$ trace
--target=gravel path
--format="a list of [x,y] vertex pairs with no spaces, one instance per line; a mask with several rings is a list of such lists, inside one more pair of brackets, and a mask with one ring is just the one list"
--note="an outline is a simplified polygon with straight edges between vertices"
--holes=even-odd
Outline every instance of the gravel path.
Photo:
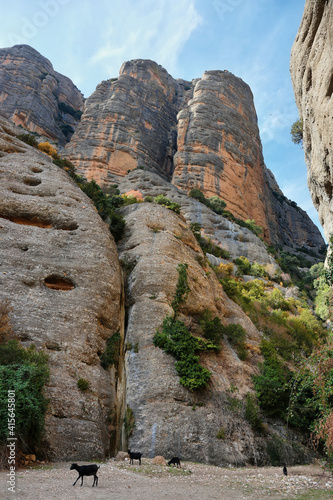
[[73,487],[72,485],[77,476],[77,471],[69,471],[70,463],[56,463],[18,470],[16,474],[16,488],[14,493],[7,490],[7,472],[0,471],[0,498],[15,500],[67,500],[82,499],[149,500],[175,500],[175,498],[184,498],[188,500],[239,500],[284,499],[319,500],[333,498],[333,480],[327,471],[323,477],[320,466],[301,466],[288,468],[289,475],[284,477],[281,467],[249,468],[223,468],[193,463],[182,463],[182,470],[152,464],[151,459],[142,459],[142,466],[131,466],[126,462],[116,462],[112,460],[100,464],[98,488],[92,488],[93,477],[85,477],[83,486],[79,487],[80,481]]

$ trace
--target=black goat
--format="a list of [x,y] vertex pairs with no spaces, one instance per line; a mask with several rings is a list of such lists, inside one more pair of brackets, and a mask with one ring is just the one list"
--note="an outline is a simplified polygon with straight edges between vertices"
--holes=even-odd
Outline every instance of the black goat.
[[135,459],[139,460],[139,464],[141,465],[141,461],[142,453],[132,452],[129,450],[128,449],[128,453],[130,457],[130,464],[133,464],[133,460]]
[[283,468],[283,474],[287,476],[288,475],[287,468],[285,465]]
[[93,488],[96,482],[96,488],[98,484],[98,479],[97,472],[99,468],[100,467],[95,464],[91,465],[86,465],[80,466],[75,463],[73,463],[70,468],[70,470],[74,470],[75,468],[79,474],[78,478],[76,480],[73,484],[74,487],[76,483],[81,476],[81,487],[83,483],[83,476],[94,476],[94,481],[92,486]]
[[169,467],[172,463],[174,465],[172,466],[177,465],[177,469],[179,465],[180,469],[181,468],[180,459],[177,457],[173,457],[168,463]]

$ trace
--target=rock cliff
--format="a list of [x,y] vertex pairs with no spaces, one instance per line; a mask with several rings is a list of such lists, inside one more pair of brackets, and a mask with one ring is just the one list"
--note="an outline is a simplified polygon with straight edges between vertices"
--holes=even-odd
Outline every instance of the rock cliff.
[[234,259],[241,256],[247,257],[252,262],[257,262],[263,265],[270,264],[276,265],[274,259],[269,255],[263,242],[248,229],[240,226],[215,213],[205,205],[188,196],[182,191],[156,174],[150,172],[137,169],[126,176],[119,184],[120,191],[125,194],[135,190],[135,195],[141,197],[151,196],[155,197],[162,194],[174,202],[180,204],[182,214],[185,218],[188,225],[195,222],[201,226],[201,235],[210,239],[213,243],[230,252],[230,258]]
[[0,114],[26,129],[39,134],[63,144],[69,140],[80,118],[83,109],[84,99],[81,93],[75,86],[70,79],[56,72],[49,61],[30,46],[24,45],[17,45],[11,48],[0,49]]
[[113,184],[114,175],[123,176],[138,166],[143,166],[168,178],[173,174],[173,157],[176,150],[176,137],[177,114],[186,97],[191,91],[191,83],[173,79],[164,68],[150,60],[135,60],[123,64],[120,70],[119,78],[103,81],[87,101],[82,121],[64,153],[88,179],[94,179],[100,184]]
[[333,84],[332,36],[333,30],[333,15],[332,2],[327,0],[317,1],[306,0],[304,14],[291,53],[291,75],[293,83],[296,101],[303,124],[303,143],[305,158],[308,170],[308,183],[313,202],[316,208],[327,239],[333,232],[332,199],[333,195],[333,150],[332,146],[333,128],[333,108],[332,104]]
[[[155,204],[144,203],[129,206],[123,210],[127,222],[125,236],[119,246],[119,257],[129,271],[127,297],[129,308],[126,341],[131,346],[126,355],[126,403],[133,412],[135,419],[135,429],[128,442],[149,457],[180,455],[186,460],[195,456],[198,461],[223,465],[253,461],[253,455],[260,439],[256,442],[251,426],[229,408],[227,390],[232,383],[239,388],[239,395],[243,396],[251,386],[251,374],[257,371],[259,333],[241,309],[228,299],[213,273],[201,266],[199,262],[204,260],[200,247],[182,217],[165,208]],[[172,312],[171,305],[178,278],[177,266],[180,262],[188,264],[189,285],[191,290],[187,302],[182,308],[183,318],[189,324],[207,308],[226,324],[236,322],[244,326],[248,333],[247,344],[251,355],[248,363],[241,362],[233,349],[225,342],[221,353],[202,355],[202,362],[213,374],[209,389],[198,394],[192,393],[180,385],[174,358],[153,345],[153,337],[164,318]],[[221,427],[226,430],[226,441],[220,441],[216,436]]]
[[85,111],[73,137],[65,149],[64,155],[74,163],[80,173],[106,187],[124,177],[133,169],[140,167],[158,174],[187,193],[193,188],[200,188],[206,197],[216,195],[227,201],[227,209],[237,217],[244,219],[253,219],[263,227],[265,240],[271,243],[299,247],[306,246],[317,252],[324,243],[319,231],[306,214],[283,196],[272,174],[264,164],[261,144],[251,90],[244,82],[227,71],[206,71],[202,78],[188,82],[173,79],[162,67],[151,61],[135,60],[125,63],[121,68],[119,78],[102,82],[87,101]]
[[[116,380],[114,370],[103,370],[98,353],[103,352],[107,338],[120,327],[122,278],[115,244],[106,225],[100,218],[90,201],[62,169],[53,164],[49,157],[18,140],[15,136],[18,132],[7,120],[0,118],[0,235],[1,239],[0,254],[1,267],[0,280],[0,300],[8,299],[13,309],[12,319],[14,330],[24,346],[32,343],[48,352],[51,376],[45,392],[50,401],[46,422],[46,444],[49,456],[59,459],[87,459],[93,456],[102,458],[110,453],[112,430],[109,419],[111,412],[117,413],[116,396],[123,382],[121,376]],[[89,382],[89,388],[85,393],[79,390],[77,383],[81,377]]]

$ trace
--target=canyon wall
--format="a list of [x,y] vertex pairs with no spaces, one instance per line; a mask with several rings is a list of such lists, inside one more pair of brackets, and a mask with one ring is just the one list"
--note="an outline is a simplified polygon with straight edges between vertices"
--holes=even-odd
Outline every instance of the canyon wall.
[[[91,202],[62,169],[56,166],[48,156],[26,145],[14,136],[20,131],[0,116],[0,224],[1,246],[0,301],[8,300],[12,310],[11,319],[14,331],[24,347],[33,343],[48,354],[51,377],[46,388],[46,395],[50,400],[46,421],[45,446],[49,457],[69,460],[104,457],[114,451],[116,426],[110,424],[110,414],[117,414],[117,392],[122,391],[123,381],[120,370],[117,379],[114,368],[105,370],[101,367],[98,353],[104,352],[106,340],[117,330],[123,331],[121,318],[122,304],[122,280],[116,246],[106,224],[100,218]],[[76,384],[80,378],[89,381],[89,389],[83,393]]]
[[110,79],[99,84],[91,97],[87,100],[85,112],[75,134],[63,153],[68,158],[77,166],[79,172],[102,185],[114,184],[114,176],[123,176],[138,166],[142,166],[167,178],[171,177],[173,170],[173,157],[176,150],[177,133],[176,128],[177,122],[176,118],[179,108],[191,92],[191,83],[173,79],[164,68],[150,60],[135,60],[123,64],[118,78]]
[[295,40],[292,48],[290,69],[295,95],[300,117],[303,121],[303,143],[305,158],[308,170],[308,184],[313,202],[319,214],[320,222],[324,229],[325,235],[328,241],[333,232],[333,213],[332,209],[333,187],[333,150],[332,146],[333,136],[333,107],[332,103],[333,85],[333,61],[332,57],[333,35],[333,10],[331,1],[314,1],[306,0],[303,17]]
[[105,187],[118,183],[131,171],[139,167],[158,174],[187,194],[192,188],[199,188],[207,197],[216,195],[225,200],[229,211],[238,218],[255,220],[264,230],[264,239],[271,244],[295,247],[305,246],[317,252],[325,243],[319,231],[303,210],[283,196],[272,174],[264,164],[256,114],[251,91],[247,84],[227,71],[208,71],[199,79],[188,82],[173,79],[162,67],[151,61],[143,60],[133,60],[123,64],[118,78],[102,82],[86,103],[85,111],[73,137],[64,150],[64,156],[73,162],[81,174]]

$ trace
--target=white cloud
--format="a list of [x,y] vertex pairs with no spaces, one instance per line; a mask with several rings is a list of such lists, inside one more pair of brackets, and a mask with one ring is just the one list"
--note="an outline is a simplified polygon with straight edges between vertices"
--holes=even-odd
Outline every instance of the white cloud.
[[201,18],[195,8],[193,1],[183,0],[170,3],[165,0],[158,2],[154,0],[146,0],[137,4],[127,1],[117,5],[116,15],[110,13],[110,17],[104,20],[102,27],[103,31],[99,39],[99,46],[88,60],[91,65],[101,65],[111,74],[115,67],[119,68],[124,61],[136,58],[147,58],[152,59],[165,67],[171,73],[175,71],[179,53],[188,39],[201,22]]

